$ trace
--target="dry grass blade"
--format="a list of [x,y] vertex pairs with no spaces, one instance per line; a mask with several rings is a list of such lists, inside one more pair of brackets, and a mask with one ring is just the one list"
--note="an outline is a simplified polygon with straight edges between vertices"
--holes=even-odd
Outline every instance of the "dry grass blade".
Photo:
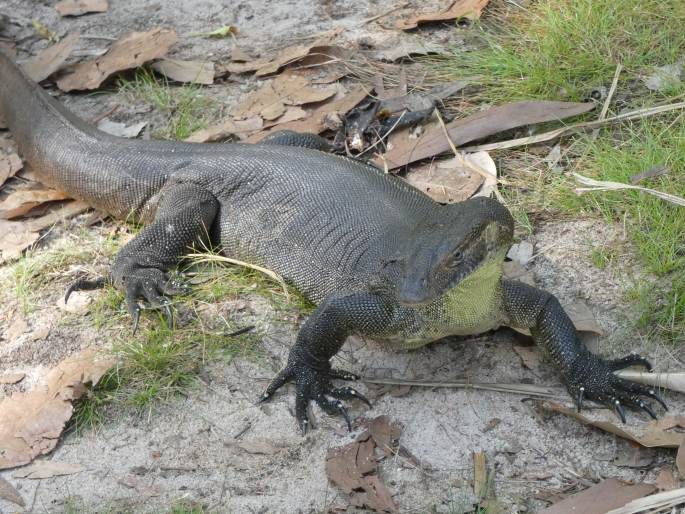
[[609,511],[605,514],[634,514],[650,512],[670,512],[670,510],[663,510],[672,508],[685,503],[685,488],[681,488],[670,491],[667,491],[631,501],[623,507]]
[[258,265],[216,254],[192,253],[185,256],[197,263],[214,263],[218,262],[222,263],[226,263],[248,268],[262,273],[279,283],[282,288],[288,301],[290,297],[286,283],[282,277],[273,271]]
[[592,187],[580,188],[574,189],[578,193],[597,191],[613,191],[629,189],[641,191],[655,196],[669,202],[685,207],[685,199],[671,194],[640,186],[608,181],[599,181],[574,173],[573,175],[580,184]]
[[482,383],[463,381],[425,381],[415,380],[393,379],[367,378],[362,377],[361,381],[372,384],[387,385],[404,385],[422,387],[433,387],[456,388],[486,390],[519,394],[550,398],[557,398],[562,396],[559,392],[551,388],[526,384],[488,383]]
[[646,118],[660,114],[677,110],[685,109],[685,101],[661,106],[640,109],[604,119],[587,122],[581,122],[533,136],[526,137],[493,143],[472,146],[461,148],[465,152],[488,151],[500,150],[512,148],[534,144],[551,140],[570,132],[601,127],[607,124]]

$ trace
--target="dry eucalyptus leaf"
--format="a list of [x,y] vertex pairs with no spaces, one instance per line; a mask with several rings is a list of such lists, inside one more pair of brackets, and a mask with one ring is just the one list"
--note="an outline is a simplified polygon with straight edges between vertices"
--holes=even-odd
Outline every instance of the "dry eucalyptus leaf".
[[597,323],[593,314],[585,302],[581,300],[579,300],[563,305],[564,310],[571,319],[577,331],[590,332],[600,335],[604,335],[604,331]]
[[570,513],[597,514],[606,514],[611,509],[621,507],[632,500],[645,497],[657,489],[652,485],[643,483],[633,484],[626,483],[613,478],[609,478],[581,492],[574,494],[547,508],[538,512],[538,514],[566,514]]
[[57,444],[61,433],[73,412],[72,401],[84,395],[86,382],[95,384],[114,363],[114,359],[98,357],[93,349],[86,349],[78,354],[68,357],[47,373],[44,385],[40,385],[25,393],[16,393],[0,402],[0,469],[12,468],[29,463],[39,455],[50,452]]
[[531,370],[535,370],[539,369],[541,363],[542,357],[540,353],[535,346],[520,346],[516,345],[512,347],[514,351],[520,358],[524,367]]
[[221,141],[234,136],[243,139],[252,134],[259,131],[263,126],[263,120],[259,117],[252,117],[252,118],[241,120],[228,119],[217,124],[198,131],[190,135],[185,141],[199,143]]
[[57,81],[57,85],[61,90],[66,92],[74,90],[91,90],[96,89],[108,78],[116,72],[136,68],[152,60],[163,57],[177,40],[176,32],[169,29],[156,28],[146,32],[133,32],[128,34],[114,43],[106,54],[94,60],[84,62],[75,66],[70,74],[64,76]]
[[[436,161],[412,168],[405,177],[405,181],[425,193],[437,202],[446,204],[464,201],[474,195],[484,182],[483,176],[464,165],[462,159],[456,157],[446,160]],[[467,160],[474,159],[473,154],[465,156]]]
[[18,171],[22,169],[23,163],[19,156],[15,153],[8,155],[0,154],[0,186],[2,186],[8,178],[13,177]]
[[532,286],[536,285],[534,274],[529,270],[525,268],[517,261],[505,261],[503,264],[503,277],[510,280],[516,280]]
[[15,384],[19,382],[25,378],[26,374],[21,372],[16,373],[6,373],[0,376],[0,384]]
[[61,68],[75,49],[80,37],[78,33],[71,33],[57,43],[43,50],[37,55],[25,62],[21,67],[29,77],[36,82],[40,82],[48,77]]
[[22,497],[14,486],[4,478],[0,477],[0,499],[6,500],[22,507],[25,507],[25,502]]
[[159,73],[176,82],[201,84],[208,85],[213,84],[215,74],[214,63],[210,61],[188,61],[166,58],[158,61],[152,64],[152,68]]
[[18,217],[27,213],[35,207],[43,203],[60,200],[69,199],[68,193],[51,189],[47,189],[39,184],[35,184],[26,188],[15,191],[10,194],[0,202],[0,219],[6,220]]
[[79,465],[47,460],[45,461],[37,461],[30,465],[17,470],[11,475],[15,478],[40,479],[51,478],[57,476],[61,476],[75,474],[84,470],[85,468]]
[[62,0],[55,5],[55,8],[61,16],[78,16],[89,13],[104,12],[108,10],[108,0]]
[[2,337],[12,343],[14,342],[28,331],[28,324],[25,319],[21,314],[16,314],[9,326],[5,331]]
[[396,27],[403,30],[410,30],[415,28],[422,23],[426,23],[453,20],[462,18],[475,19],[479,18],[484,8],[488,4],[489,0],[455,0],[448,7],[438,12],[425,13],[413,16],[405,20],[401,20],[396,23]]
[[668,491],[676,489],[680,487],[680,481],[673,471],[672,467],[669,465],[664,465],[661,469],[657,475],[655,480],[655,484],[657,488],[661,491]]

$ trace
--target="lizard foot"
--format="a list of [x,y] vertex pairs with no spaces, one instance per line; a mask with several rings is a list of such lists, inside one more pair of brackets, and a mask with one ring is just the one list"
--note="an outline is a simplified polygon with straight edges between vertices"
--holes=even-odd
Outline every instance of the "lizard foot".
[[[177,281],[171,279],[169,274],[155,268],[136,268],[117,281],[120,288],[124,289],[127,308],[133,319],[133,334],[137,331],[141,310],[146,308],[161,309],[169,327],[173,327],[173,316],[169,296],[187,293],[189,289]],[[138,301],[139,297],[143,299],[145,303],[142,307]]]
[[78,291],[83,291],[94,290],[104,288],[109,281],[107,278],[101,277],[94,280],[84,279],[79,279],[72,283],[68,288],[65,294],[64,302],[67,303],[70,296],[73,292]]
[[314,401],[329,415],[342,415],[346,422],[349,430],[351,430],[351,421],[348,413],[343,404],[342,400],[359,399],[371,407],[371,403],[362,394],[350,387],[334,387],[330,378],[335,378],[347,380],[355,380],[360,377],[352,373],[341,370],[317,370],[310,367],[305,364],[289,362],[287,366],[283,369],[269,385],[261,396],[259,401],[264,402],[271,398],[277,390],[290,381],[294,381],[296,386],[296,401],[295,410],[298,424],[304,435],[308,431],[310,424],[307,408],[310,401]]
[[659,403],[666,411],[669,409],[659,394],[653,387],[641,384],[616,376],[614,372],[637,364],[651,371],[652,367],[648,360],[637,354],[632,354],[623,358],[607,361],[589,353],[577,360],[567,380],[569,391],[576,402],[579,413],[582,408],[584,399],[589,399],[609,406],[616,411],[622,422],[626,423],[624,406],[647,412],[654,419],[658,418],[650,403],[644,400],[643,397],[650,397]]

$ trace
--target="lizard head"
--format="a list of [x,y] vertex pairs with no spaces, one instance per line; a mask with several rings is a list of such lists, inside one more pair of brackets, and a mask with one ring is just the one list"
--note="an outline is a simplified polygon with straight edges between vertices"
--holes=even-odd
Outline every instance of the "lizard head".
[[513,232],[513,220],[508,210],[498,202],[492,199],[479,197],[444,207],[444,215],[438,219],[430,219],[422,223],[411,243],[402,256],[402,270],[397,288],[400,303],[407,305],[421,304],[432,301],[454,288],[484,265],[496,261],[502,261],[511,243]]

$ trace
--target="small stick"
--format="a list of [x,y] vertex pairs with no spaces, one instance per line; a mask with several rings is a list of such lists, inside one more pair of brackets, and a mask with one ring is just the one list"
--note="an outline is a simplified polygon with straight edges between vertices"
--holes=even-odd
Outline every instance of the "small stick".
[[367,378],[362,377],[361,381],[367,383],[385,385],[405,385],[421,387],[434,387],[457,388],[486,390],[545,397],[558,397],[562,395],[550,388],[526,384],[475,383],[466,381],[421,381],[415,380],[393,379]]
[[407,2],[399,6],[393,8],[380,14],[374,16],[361,21],[360,23],[363,25],[370,23],[388,15],[394,12],[404,8],[408,6],[410,4]]
[[[442,128],[445,136],[451,149],[455,156],[460,160],[461,164],[484,177],[486,180],[493,178],[491,174],[481,168],[481,167],[474,164],[467,160],[463,154],[459,152],[450,137],[445,124],[440,113],[436,109],[436,114]],[[497,180],[497,177],[494,178]]]

